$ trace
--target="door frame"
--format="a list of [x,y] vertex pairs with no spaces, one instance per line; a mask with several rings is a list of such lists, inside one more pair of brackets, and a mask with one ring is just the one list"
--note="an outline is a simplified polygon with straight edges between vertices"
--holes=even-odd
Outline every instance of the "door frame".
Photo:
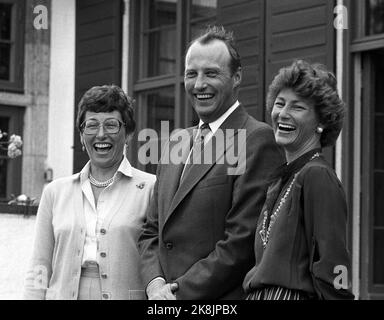
[[[22,175],[22,161],[23,155],[14,159],[8,159],[7,177],[6,190],[6,198],[0,198],[0,201],[5,201],[10,200],[11,194],[19,195],[21,191]],[[12,106],[0,105],[0,116],[9,117],[9,125],[8,134],[16,134],[22,137],[23,133],[24,112],[24,108]]]
[[374,236],[374,185],[374,148],[375,120],[374,116],[375,110],[375,67],[373,59],[374,50],[362,53],[362,97],[361,120],[362,127],[361,134],[361,224],[361,243],[360,254],[361,252],[360,265],[361,274],[360,281],[360,294],[362,299],[384,299],[384,285],[375,285],[373,282],[374,265],[373,260]]

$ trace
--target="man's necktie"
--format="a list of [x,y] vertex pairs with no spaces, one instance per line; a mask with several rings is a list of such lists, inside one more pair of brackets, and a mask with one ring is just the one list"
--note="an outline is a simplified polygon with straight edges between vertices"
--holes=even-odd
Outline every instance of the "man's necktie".
[[192,166],[194,164],[199,164],[203,163],[203,158],[204,140],[206,137],[211,131],[210,127],[208,123],[203,123],[200,127],[196,136],[193,143],[189,157],[184,167],[180,180],[181,183],[184,177],[185,177]]

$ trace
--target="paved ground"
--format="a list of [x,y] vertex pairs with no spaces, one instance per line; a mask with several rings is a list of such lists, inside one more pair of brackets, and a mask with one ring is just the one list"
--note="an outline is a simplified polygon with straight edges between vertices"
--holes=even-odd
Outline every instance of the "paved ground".
[[21,293],[27,265],[30,257],[33,239],[35,216],[24,218],[23,215],[9,214],[0,214],[0,300],[17,299],[21,299]]

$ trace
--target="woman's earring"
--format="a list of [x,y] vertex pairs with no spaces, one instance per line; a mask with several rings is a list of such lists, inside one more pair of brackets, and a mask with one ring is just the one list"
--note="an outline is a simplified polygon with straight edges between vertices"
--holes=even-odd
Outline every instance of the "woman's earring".
[[323,128],[321,127],[317,127],[316,130],[317,133],[321,134],[323,132]]
[[85,146],[83,144],[82,146],[82,150],[84,153],[85,149]]

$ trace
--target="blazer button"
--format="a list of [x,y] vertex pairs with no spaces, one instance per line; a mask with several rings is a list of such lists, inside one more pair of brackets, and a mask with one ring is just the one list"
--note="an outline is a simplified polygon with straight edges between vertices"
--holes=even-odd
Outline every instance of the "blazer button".
[[101,252],[100,255],[103,259],[104,258],[108,255],[104,252]]
[[104,235],[106,234],[106,229],[102,228],[100,231],[101,234]]
[[168,250],[171,250],[173,247],[173,243],[171,242],[167,242],[165,245]]

